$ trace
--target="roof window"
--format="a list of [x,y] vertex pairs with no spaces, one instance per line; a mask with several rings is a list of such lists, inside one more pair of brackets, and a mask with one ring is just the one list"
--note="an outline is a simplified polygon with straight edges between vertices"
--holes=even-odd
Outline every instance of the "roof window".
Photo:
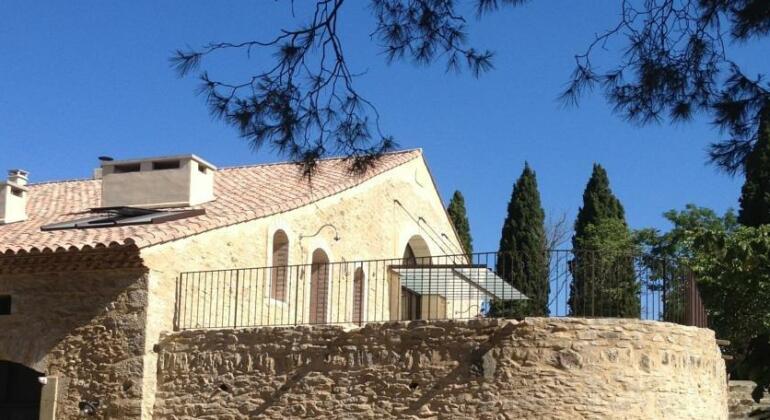
[[171,210],[167,211],[130,207],[110,207],[93,209],[90,211],[98,215],[65,222],[56,223],[43,226],[40,230],[47,231],[74,229],[80,229],[134,225],[151,224],[155,224],[192,217],[199,216],[205,214],[205,209],[179,210]]

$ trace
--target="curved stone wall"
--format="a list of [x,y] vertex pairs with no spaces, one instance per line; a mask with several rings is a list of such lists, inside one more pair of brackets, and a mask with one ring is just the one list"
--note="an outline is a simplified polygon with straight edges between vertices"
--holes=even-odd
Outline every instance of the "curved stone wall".
[[596,320],[557,318],[529,318],[522,322],[507,320],[440,321],[372,325],[349,331],[332,326],[179,332],[164,337],[160,349],[155,417],[162,418],[295,418],[299,417],[340,418],[405,418],[409,417],[466,418],[661,418],[727,419],[727,397],[725,368],[712,331],[663,323],[633,320]]

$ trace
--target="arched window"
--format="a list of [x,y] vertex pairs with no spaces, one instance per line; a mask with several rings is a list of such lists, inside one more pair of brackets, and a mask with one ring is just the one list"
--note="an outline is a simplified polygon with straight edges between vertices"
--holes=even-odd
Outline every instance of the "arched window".
[[352,315],[354,324],[358,325],[362,325],[364,320],[364,270],[360,267],[355,270],[353,285],[353,313]]
[[[423,296],[415,291],[405,286],[401,285],[400,296],[400,303],[394,299],[398,294],[394,284],[391,289],[391,291],[393,297],[391,301],[391,315],[396,314],[400,312],[400,320],[415,320],[423,318]],[[416,267],[431,265],[432,261],[427,243],[419,235],[415,235],[410,239],[405,247],[402,259],[402,263],[407,266]],[[429,277],[424,282],[430,282]]]
[[313,324],[318,323],[322,324],[327,322],[328,292],[328,280],[329,260],[327,254],[321,249],[316,249],[312,255],[311,275],[310,298],[310,306],[309,321]]
[[277,230],[273,237],[272,262],[273,267],[272,269],[270,295],[271,298],[276,300],[285,301],[287,294],[287,278],[289,250],[289,242],[288,237],[283,230]]

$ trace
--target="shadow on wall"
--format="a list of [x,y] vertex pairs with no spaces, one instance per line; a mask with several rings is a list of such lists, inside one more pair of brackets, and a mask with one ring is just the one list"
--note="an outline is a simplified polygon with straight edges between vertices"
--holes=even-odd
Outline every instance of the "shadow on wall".
[[221,330],[187,330],[162,337],[158,362],[158,391],[155,402],[155,415],[161,418],[218,416],[223,417],[408,417],[447,416],[459,418],[476,418],[506,414],[518,418],[543,418],[559,413],[573,413],[577,417],[598,417],[722,419],[727,411],[724,364],[711,331],[658,322],[616,319],[600,320],[556,318],[528,318],[524,321],[500,320],[387,322],[352,330],[331,326]]
[[[483,377],[487,379],[492,379],[495,373],[496,363],[494,358],[486,357],[489,351],[500,344],[501,340],[510,336],[516,327],[512,322],[497,330],[485,341],[479,344],[478,348],[459,360],[458,366],[446,375],[435,382],[433,386],[424,391],[420,398],[412,403],[407,411],[403,412],[405,416],[418,415],[420,409],[445,389],[454,385],[467,384],[467,377]],[[288,373],[288,380],[280,387],[265,399],[263,403],[256,409],[247,413],[251,417],[263,416],[274,405],[282,403],[282,399],[290,390],[298,391],[295,387],[303,381],[312,372],[327,372],[334,369],[329,369],[332,354],[339,352],[341,346],[345,345],[349,338],[343,334],[328,344],[324,350],[324,358],[315,358],[308,364]],[[409,328],[419,328],[427,323],[420,321],[414,321],[409,324]],[[231,392],[232,388],[226,384],[220,384],[219,390],[225,392]],[[409,386],[410,390],[416,390],[422,386],[419,382],[412,382]]]
[[[77,359],[87,363],[99,338],[109,331],[120,333],[121,327],[126,327],[125,314],[142,311],[146,300],[141,290],[128,291],[144,274],[139,270],[106,273],[50,273],[11,275],[0,274],[0,287],[12,297],[12,315],[0,316],[0,359],[16,362],[43,372],[47,371],[50,363],[57,364],[57,359],[64,358],[64,350],[75,351],[66,353],[66,358]],[[144,343],[138,350],[142,353]]]
[[143,269],[104,269],[92,271],[66,271],[11,274],[3,272],[0,264],[0,290],[12,296],[11,315],[0,316],[0,359],[15,362],[34,369],[48,376],[58,376],[60,380],[57,415],[67,417],[79,414],[78,404],[84,401],[101,401],[100,414],[131,417],[141,405],[141,398],[147,293],[147,272]]

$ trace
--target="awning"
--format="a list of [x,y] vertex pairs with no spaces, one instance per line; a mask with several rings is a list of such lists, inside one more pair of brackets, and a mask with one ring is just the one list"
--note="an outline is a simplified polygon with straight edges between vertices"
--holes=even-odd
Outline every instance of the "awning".
[[448,299],[483,300],[495,299],[500,300],[524,300],[528,298],[487,267],[482,265],[448,265],[440,266],[432,265],[411,266],[400,265],[391,266],[391,270],[400,276],[401,285],[420,295],[440,295]]

